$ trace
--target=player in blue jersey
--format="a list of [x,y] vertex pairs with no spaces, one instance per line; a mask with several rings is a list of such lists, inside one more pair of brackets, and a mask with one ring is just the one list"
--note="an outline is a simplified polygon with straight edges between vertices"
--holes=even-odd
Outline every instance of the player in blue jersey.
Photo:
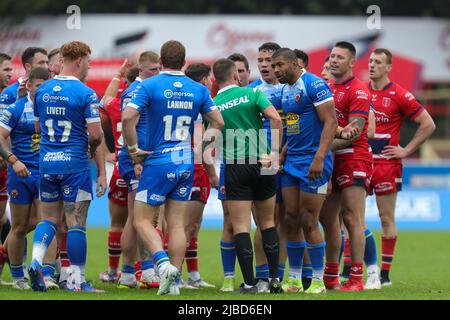
[[[159,282],[153,267],[152,259],[147,256],[145,248],[140,247],[139,251],[140,255],[139,259],[136,257],[138,238],[137,232],[134,225],[134,208],[136,192],[139,180],[135,173],[132,160],[126,148],[122,147],[118,155],[118,166],[120,174],[128,186],[128,217],[121,238],[121,246],[123,262],[122,265],[122,273],[118,283],[118,288],[131,288],[139,286],[135,275],[135,261],[142,259],[143,260],[141,264],[142,274],[139,285],[142,288],[156,287]],[[145,79],[158,75],[161,69],[159,59],[159,55],[151,51],[145,51],[140,54],[138,61],[139,75],[136,79],[123,93],[120,100],[121,111],[124,112],[136,89]],[[138,138],[138,145],[140,146],[144,143],[147,127],[147,121],[145,114],[141,114],[135,125]]]
[[[248,87],[259,89],[264,92],[266,96],[278,112],[283,121],[281,102],[281,94],[283,85],[278,82],[271,65],[272,55],[276,50],[280,49],[280,45],[272,42],[268,42],[261,45],[258,50],[257,64],[261,77],[248,85]],[[269,292],[269,269],[262,245],[261,231],[257,225],[254,241],[256,264],[256,279],[259,292]],[[277,190],[276,197],[276,203],[274,215],[276,224],[279,232],[280,242],[280,263],[279,268],[280,272],[279,279],[283,278],[286,256],[284,241],[284,230],[280,229],[279,222],[283,219],[284,207],[282,204],[281,189],[281,173],[277,173],[275,176]],[[267,137],[268,145],[271,146],[270,121],[262,114],[264,128],[267,132]],[[286,140],[284,131],[282,145],[284,144]]]
[[18,80],[9,86],[1,93],[0,98],[0,108],[5,108],[16,101],[18,97],[18,91],[20,86],[21,92],[24,92],[23,96],[26,96],[25,84],[30,72],[33,68],[39,67],[48,68],[48,61],[47,52],[45,49],[37,47],[27,47],[23,53],[21,58],[23,66],[25,70],[25,74],[23,77],[19,77]]
[[[68,289],[74,291],[97,292],[85,279],[85,269],[87,249],[86,228],[87,211],[92,197],[92,183],[88,152],[92,158],[103,138],[98,108],[98,100],[94,91],[79,81],[85,79],[88,73],[91,52],[89,46],[81,42],[75,41],[62,45],[61,50],[63,61],[63,69],[60,75],[42,84],[35,94],[34,109],[36,130],[41,133],[39,168],[41,176],[39,190],[42,203],[42,219],[35,229],[32,260],[29,270],[32,289],[36,291],[45,291],[41,269],[44,255],[57,230],[63,207],[68,228],[67,247],[71,268],[71,274],[67,283]],[[97,184],[97,196],[103,195],[106,190],[106,183],[104,161],[104,154],[100,153],[96,159],[99,176]]]
[[[301,274],[303,254],[306,245],[310,256],[313,268],[313,279],[311,285],[305,292],[310,293],[320,293],[326,291],[323,283],[324,255],[325,245],[318,224],[319,213],[327,191],[327,185],[332,173],[332,158],[330,149],[337,129],[337,122],[332,94],[327,84],[323,80],[301,68],[298,64],[296,53],[287,48],[283,48],[276,51],[272,57],[272,65],[279,81],[287,85],[283,88],[282,107],[287,121],[287,145],[283,148],[284,162],[284,174],[282,179],[283,197],[286,209],[286,218],[283,222],[285,225],[288,257],[290,266],[289,279],[284,285],[284,289],[289,292],[298,292],[302,290]],[[296,241],[299,230],[303,230],[306,242]]]
[[[179,295],[179,289],[176,282],[180,277],[180,272],[186,248],[185,219],[187,206],[193,182],[194,165],[191,138],[195,121],[200,112],[212,128],[220,130],[223,126],[223,120],[212,99],[207,88],[185,76],[180,70],[185,63],[185,48],[180,42],[171,40],[163,44],[160,54],[163,70],[160,75],[144,80],[138,88],[123,114],[123,134],[129,153],[135,162],[143,162],[143,169],[135,200],[135,226],[146,247],[150,250],[157,265],[161,280],[157,295],[170,294]],[[169,237],[169,245],[170,261],[163,249],[161,239],[152,222],[161,204],[165,204],[165,216]],[[144,109],[147,125],[145,141],[138,147],[135,124],[137,118]]]
[[[46,68],[35,68],[30,72],[27,87],[29,95],[20,99],[6,108],[0,118],[0,155],[10,163],[7,183],[10,199],[12,229],[7,239],[7,245],[11,271],[13,280],[13,288],[25,290],[31,289],[24,278],[23,263],[25,240],[29,227],[31,212],[40,209],[40,202],[38,198],[39,184],[39,135],[36,134],[34,122],[33,101],[35,90],[45,81],[52,77]],[[9,136],[11,141],[11,148],[7,140]]]

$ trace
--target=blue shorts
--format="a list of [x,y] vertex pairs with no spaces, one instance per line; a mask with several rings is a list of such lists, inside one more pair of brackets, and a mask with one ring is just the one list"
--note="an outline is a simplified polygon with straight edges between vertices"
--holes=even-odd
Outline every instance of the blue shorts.
[[121,151],[118,156],[118,167],[119,173],[123,180],[124,180],[128,187],[128,191],[131,192],[136,189],[139,182],[136,177],[134,171],[134,166],[132,162],[131,158],[128,154]]
[[322,177],[314,181],[310,181],[307,175],[314,156],[311,156],[305,156],[292,159],[287,158],[284,164],[284,173],[282,177],[282,188],[294,186],[298,187],[300,191],[309,193],[320,194],[326,194],[328,183],[332,175],[333,167],[332,159],[330,155],[325,156],[324,167]]
[[166,163],[168,164],[150,165],[144,166],[137,190],[135,200],[155,206],[163,205],[167,199],[170,199],[180,201],[189,201],[194,179],[194,167],[193,163],[189,164],[182,164]]
[[92,179],[90,170],[69,174],[41,174],[40,185],[40,200],[44,202],[53,202],[62,200],[66,202],[76,202],[92,200]]
[[9,201],[14,204],[32,204],[34,200],[39,198],[39,183],[40,177],[39,170],[35,170],[29,169],[32,174],[27,177],[20,177],[12,170],[8,170],[7,183],[7,188],[9,196]]
[[220,166],[218,193],[218,199],[222,201],[225,201],[226,199],[225,178],[225,165],[222,163]]

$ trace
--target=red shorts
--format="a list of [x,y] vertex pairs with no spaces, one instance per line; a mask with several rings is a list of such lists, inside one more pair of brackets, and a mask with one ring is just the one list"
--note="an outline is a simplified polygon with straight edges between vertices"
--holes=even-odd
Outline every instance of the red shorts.
[[206,204],[210,194],[211,186],[209,180],[209,178],[207,173],[202,166],[195,166],[194,173],[194,180],[190,200],[193,201],[200,201]]
[[374,162],[373,175],[371,181],[369,190],[369,194],[384,195],[400,192],[402,188],[402,164],[397,162],[391,163],[382,162],[380,163]]
[[123,206],[127,206],[128,201],[127,200],[128,191],[128,187],[126,183],[122,178],[119,173],[118,168],[116,163],[114,167],[114,169],[109,185],[109,189],[108,198],[114,203]]
[[332,189],[341,191],[346,188],[352,186],[361,186],[365,188],[367,192],[368,192],[372,174],[373,170],[372,162],[361,160],[342,159],[344,160],[335,160],[334,165],[332,177]]
[[0,202],[4,202],[8,200],[7,185],[7,168],[3,169],[5,170],[0,170]]

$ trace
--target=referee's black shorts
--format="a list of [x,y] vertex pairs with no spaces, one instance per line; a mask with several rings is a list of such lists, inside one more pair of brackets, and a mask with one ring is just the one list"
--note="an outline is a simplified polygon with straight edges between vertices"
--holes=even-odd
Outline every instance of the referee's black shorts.
[[276,186],[275,177],[272,175],[261,175],[261,164],[225,164],[225,176],[226,200],[254,201],[260,201],[267,200],[276,194]]

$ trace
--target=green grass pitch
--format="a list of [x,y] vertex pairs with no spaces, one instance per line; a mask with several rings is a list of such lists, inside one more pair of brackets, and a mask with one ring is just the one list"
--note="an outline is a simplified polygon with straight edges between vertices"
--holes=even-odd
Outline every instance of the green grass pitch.
[[[87,279],[92,280],[95,287],[107,290],[104,294],[73,293],[60,291],[54,291],[43,293],[17,291],[8,286],[0,286],[0,300],[26,300],[37,299],[60,300],[97,300],[101,299],[114,300],[141,300],[160,299],[175,300],[179,299],[206,300],[210,299],[225,300],[255,299],[260,300],[368,300],[391,300],[404,299],[409,300],[450,299],[450,256],[448,248],[450,241],[450,232],[420,232],[400,231],[395,256],[391,273],[392,286],[381,290],[352,293],[335,292],[329,291],[323,295],[285,294],[278,295],[264,294],[251,295],[227,294],[221,293],[216,289],[182,290],[179,297],[166,296],[160,297],[156,296],[156,289],[146,290],[125,290],[117,289],[114,285],[101,283],[98,279],[98,273],[107,269],[107,228],[88,228],[88,248]],[[213,229],[206,229],[201,231],[199,239],[199,266],[202,277],[219,288],[223,279],[219,246],[221,231]],[[9,267],[5,266],[2,276],[3,280],[10,281]],[[242,280],[238,264],[236,264],[237,277],[236,282],[236,289]],[[374,232],[377,242],[378,253],[380,250],[380,233]],[[31,235],[29,235],[29,245],[31,242]],[[186,275],[184,270],[184,279]]]

